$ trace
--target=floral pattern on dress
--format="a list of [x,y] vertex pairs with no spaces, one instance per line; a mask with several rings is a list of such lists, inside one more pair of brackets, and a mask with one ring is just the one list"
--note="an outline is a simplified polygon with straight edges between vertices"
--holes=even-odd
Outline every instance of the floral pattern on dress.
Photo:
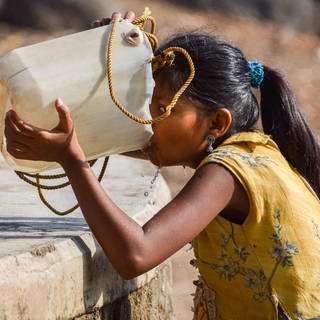
[[313,218],[311,221],[313,225],[313,229],[315,237],[319,239],[320,241],[320,236],[319,225]]
[[281,234],[282,227],[280,221],[280,210],[277,210],[274,215],[275,220],[276,218],[276,222],[274,225],[275,229],[275,233],[271,236],[271,238],[275,243],[270,252],[272,256],[272,257],[276,259],[276,264],[272,273],[272,277],[280,263],[282,267],[290,266],[294,265],[292,260],[293,256],[294,255],[299,253],[299,251],[297,247],[292,243],[287,240],[283,241]]
[[304,320],[302,313],[297,310],[296,310],[294,314],[295,320]]
[[[216,258],[218,258],[216,262],[208,262],[198,257],[197,258],[200,262],[208,266],[217,272],[220,278],[229,281],[233,280],[237,276],[242,276],[247,287],[253,290],[253,298],[258,302],[262,302],[268,299],[273,303],[271,291],[271,282],[279,267],[290,267],[294,265],[293,256],[299,253],[299,249],[294,244],[287,240],[283,239],[282,234],[281,236],[282,226],[280,220],[280,210],[276,210],[273,216],[275,220],[274,226],[275,232],[269,237],[275,243],[270,250],[270,254],[275,261],[274,266],[269,276],[267,276],[263,268],[254,269],[246,267],[246,261],[250,254],[246,247],[237,245],[234,233],[233,224],[230,222],[230,231],[228,234],[224,233],[220,233],[221,243],[220,242],[221,251]],[[193,266],[197,266],[197,263],[193,262]],[[231,245],[232,250],[229,249]]]
[[[210,232],[218,232],[220,239],[210,246],[214,249],[209,257],[209,251],[203,250],[203,256],[198,257],[196,251],[197,264],[203,266],[203,275],[220,278],[221,282],[217,279],[217,287],[229,284],[234,285],[238,280],[248,288],[246,293],[243,289],[244,297],[252,296],[258,304],[252,307],[259,312],[259,305],[268,308],[261,302],[272,303],[273,308],[281,303],[273,290],[277,288],[278,283],[282,281],[281,275],[286,273],[295,266],[299,269],[296,256],[305,256],[305,251],[298,237],[295,241],[286,236],[286,224],[291,221],[282,221],[286,214],[286,201],[280,210],[275,207],[276,203],[281,203],[282,198],[276,196],[277,190],[276,186],[268,188],[265,199],[261,197],[254,203],[260,211],[270,207],[269,212],[263,211],[264,216],[268,215],[268,219],[272,218],[271,224],[257,229],[263,231],[263,236],[255,238],[265,242],[263,246],[251,247],[249,241],[251,240],[250,236],[242,242],[237,236],[237,229],[233,230],[234,224],[223,224],[222,228],[211,228]],[[215,149],[201,164],[211,161],[221,163],[227,167],[233,174],[239,168],[243,170],[245,179],[250,175],[250,182],[255,180],[262,184],[269,178],[267,168],[275,166],[281,169],[288,164],[277,156],[273,157],[273,153],[255,154],[256,148],[249,149],[252,144],[248,143],[240,148],[226,147]],[[306,320],[306,308],[302,302],[294,308],[290,307],[291,300],[287,297],[281,302],[285,304],[284,319]],[[312,220],[308,232],[312,237],[320,240],[320,220]],[[312,286],[316,285],[320,286],[320,270],[316,270],[312,277]],[[264,256],[264,261],[268,261],[268,268],[264,268],[255,257],[260,254]],[[201,296],[201,289],[198,293],[196,302],[206,305],[206,297]],[[197,249],[206,238],[199,238]],[[258,200],[263,204],[268,204],[264,207],[259,206]],[[242,181],[242,172],[238,180]],[[217,305],[217,312],[219,315],[219,305]],[[249,192],[252,186],[248,184]],[[297,190],[303,189],[297,187],[293,188]],[[201,280],[206,283],[206,277]],[[214,289],[208,288],[214,294]],[[203,249],[210,249],[209,245]],[[309,223],[305,221],[304,227]],[[242,139],[239,143],[246,142]],[[298,209],[291,212],[297,213]],[[228,158],[234,162],[228,162]],[[285,179],[284,175],[278,175]],[[290,214],[291,208],[287,208]],[[249,228],[249,222],[245,228]],[[257,144],[253,141],[252,146]],[[243,231],[242,236],[246,237]],[[210,319],[208,316],[203,318]]]
[[225,148],[223,149],[217,149],[212,152],[209,157],[212,157],[217,160],[223,160],[224,157],[234,158],[235,157],[240,159],[252,167],[258,168],[259,167],[267,168],[267,164],[265,163],[270,163],[277,164],[267,156],[255,156],[252,151],[247,153],[241,152],[243,153],[233,151],[233,149],[229,148]]

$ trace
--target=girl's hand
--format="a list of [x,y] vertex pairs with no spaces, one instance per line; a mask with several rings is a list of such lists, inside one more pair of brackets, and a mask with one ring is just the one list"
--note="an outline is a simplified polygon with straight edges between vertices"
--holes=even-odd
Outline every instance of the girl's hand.
[[[91,23],[91,27],[94,28],[110,24],[113,21],[121,18],[121,13],[117,12],[114,12],[111,17],[112,18],[103,18],[99,20],[96,20]],[[135,18],[135,14],[133,11],[129,11],[125,13],[124,18],[130,22],[132,22]]]
[[55,101],[55,105],[59,118],[59,122],[57,126],[51,130],[47,130],[33,126],[25,122],[12,110],[7,112],[5,120],[5,133],[7,145],[7,151],[16,158],[30,160],[39,160],[53,162],[57,162],[61,164],[67,161],[74,159],[85,161],[85,156],[78,142],[76,134],[74,130],[73,124],[68,107],[63,104],[62,100],[59,98]]

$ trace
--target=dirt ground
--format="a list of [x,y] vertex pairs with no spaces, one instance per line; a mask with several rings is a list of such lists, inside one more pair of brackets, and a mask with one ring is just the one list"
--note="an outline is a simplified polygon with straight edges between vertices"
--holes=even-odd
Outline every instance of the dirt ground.
[[[258,59],[265,64],[280,70],[285,75],[295,92],[303,111],[311,125],[317,135],[320,133],[319,113],[320,103],[320,39],[313,35],[300,33],[288,28],[280,27],[271,23],[260,21],[250,18],[235,18],[227,17],[212,11],[199,11],[173,5],[169,2],[157,0],[148,3],[140,0],[123,0],[119,3],[122,8],[133,9],[138,13],[142,12],[145,6],[149,6],[153,13],[158,25],[156,33],[160,41],[178,31],[200,29],[208,31],[227,39],[241,48],[250,60]],[[192,299],[191,294],[193,290],[192,280],[196,279],[196,273],[189,264],[192,254],[185,247],[173,256],[174,274],[174,283],[173,294],[177,319],[191,319],[192,315],[191,311]],[[28,30],[13,28],[0,23],[0,56],[14,48],[57,36],[62,34],[50,34]],[[180,190],[192,174],[191,170],[175,167],[173,168],[164,168],[162,172],[174,195]],[[65,32],[70,33],[71,29]]]

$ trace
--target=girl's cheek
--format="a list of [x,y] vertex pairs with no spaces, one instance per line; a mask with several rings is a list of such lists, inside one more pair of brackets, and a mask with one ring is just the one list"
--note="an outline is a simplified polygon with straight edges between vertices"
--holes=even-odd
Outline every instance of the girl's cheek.
[[156,122],[151,125],[152,131],[153,131],[153,135],[158,135],[161,130],[162,125],[161,122],[160,120],[160,122]]

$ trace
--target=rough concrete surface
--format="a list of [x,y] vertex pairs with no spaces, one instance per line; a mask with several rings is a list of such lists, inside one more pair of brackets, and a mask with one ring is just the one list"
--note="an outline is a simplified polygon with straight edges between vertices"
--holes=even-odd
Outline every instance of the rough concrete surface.
[[132,292],[128,296],[118,299],[111,304],[109,304],[99,310],[95,310],[91,313],[75,318],[75,320],[119,320],[117,319],[126,320],[171,320],[175,319],[172,306],[171,296],[167,293],[171,291],[171,264],[166,263],[159,267],[154,277],[147,284]]
[[[125,281],[118,275],[106,258],[100,246],[97,244],[79,210],[65,217],[56,216],[40,203],[35,188],[18,179],[11,171],[5,168],[3,161],[0,161],[0,174],[2,182],[0,189],[0,320],[49,319],[69,319],[92,312],[120,299],[140,299],[146,313],[148,308],[144,303],[149,303],[143,292],[153,293],[159,291],[166,297],[167,301],[160,304],[161,299],[153,300],[152,305],[158,304],[170,314],[172,310],[169,293],[171,282],[170,264],[169,262],[133,280]],[[137,221],[142,224],[170,200],[170,191],[160,175],[151,186],[156,167],[141,161],[119,156],[115,156],[111,158],[103,184],[114,201]],[[55,195],[51,201],[62,207],[68,206],[75,201],[71,190],[65,191],[54,191]],[[128,294],[140,288],[144,288],[128,298]],[[133,307],[131,312],[139,319],[135,312],[141,312]]]

